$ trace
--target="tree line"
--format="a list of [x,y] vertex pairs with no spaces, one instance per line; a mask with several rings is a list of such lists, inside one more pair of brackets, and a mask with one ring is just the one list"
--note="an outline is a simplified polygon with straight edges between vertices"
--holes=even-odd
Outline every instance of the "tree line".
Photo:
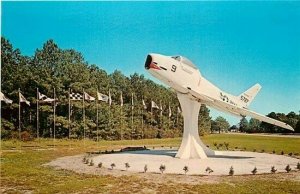
[[[43,94],[53,98],[53,89],[55,88],[56,94],[58,101],[56,108],[56,137],[61,138],[68,137],[69,127],[72,129],[71,133],[73,138],[83,138],[83,129],[86,129],[86,137],[95,139],[97,131],[96,128],[96,102],[85,103],[85,126],[82,121],[82,103],[77,101],[72,102],[71,126],[69,126],[68,117],[68,90],[70,89],[74,92],[82,93],[83,88],[88,94],[96,97],[96,90],[106,95],[110,89],[112,100],[112,107],[102,101],[99,105],[98,124],[99,135],[101,139],[114,140],[122,138],[127,139],[153,138],[170,137],[177,137],[182,135],[183,125],[183,119],[176,109],[180,106],[174,91],[161,85],[157,84],[140,74],[136,73],[126,76],[117,70],[110,74],[100,68],[102,65],[90,64],[86,61],[81,53],[73,49],[62,49],[52,40],[46,41],[41,48],[37,48],[33,56],[28,56],[22,55],[19,49],[15,49],[11,43],[5,38],[1,36],[1,91],[9,98],[13,100],[13,104],[6,104],[2,103],[1,112],[1,138],[14,138],[18,136],[18,89],[20,88],[23,95],[31,102],[31,106],[22,105],[21,129],[23,134],[32,137],[36,137],[36,105],[37,99],[36,88]],[[39,126],[39,131],[40,137],[53,137],[53,107],[48,104],[40,105]],[[210,130],[216,130],[216,125],[209,115],[209,109],[203,104],[200,109],[199,120],[199,131],[201,135],[212,132]],[[296,127],[297,122],[299,123],[299,114],[287,114],[286,118],[291,120],[290,125]],[[160,110],[154,109],[151,115],[150,106],[152,100],[157,103],[161,101],[163,111],[160,115]],[[262,122],[259,128],[266,131],[279,130]],[[121,91],[123,96],[124,106],[120,107],[120,95]],[[147,110],[143,110],[142,98],[146,102]],[[131,107],[132,93],[133,93],[134,106],[133,113]],[[169,119],[168,106],[170,106],[173,113]],[[283,115],[278,115],[275,113],[279,120],[284,119]],[[133,114],[133,123],[131,119]]]

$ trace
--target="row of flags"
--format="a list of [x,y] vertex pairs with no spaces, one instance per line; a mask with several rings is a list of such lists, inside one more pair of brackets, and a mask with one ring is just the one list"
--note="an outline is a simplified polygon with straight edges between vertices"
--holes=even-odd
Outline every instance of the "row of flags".
[[[95,101],[96,99],[96,98],[83,91],[83,94],[71,92],[69,95],[70,99],[70,100],[74,101],[78,100]],[[112,101],[111,94],[109,90],[108,96],[97,91],[97,100],[102,101],[108,103],[111,107]],[[42,93],[38,92],[38,97],[39,101],[47,103],[52,103],[58,100],[58,99],[51,98]],[[8,104],[11,104],[13,101],[8,98],[1,92],[0,93],[0,100],[3,101]],[[162,105],[158,106],[156,102],[152,101],[151,102],[151,109],[156,109],[160,110],[162,115],[163,108]],[[19,102],[21,103],[23,102],[30,106],[30,102],[19,92]],[[122,93],[121,91],[120,98],[120,106],[124,106]],[[142,104],[144,109],[147,109],[147,106],[143,98],[142,100]],[[131,104],[132,110],[134,106],[133,94],[132,92]],[[168,108],[169,110],[169,117],[171,117],[172,113],[172,111],[170,106],[170,104]],[[181,109],[177,106],[177,113],[179,114],[181,113]]]

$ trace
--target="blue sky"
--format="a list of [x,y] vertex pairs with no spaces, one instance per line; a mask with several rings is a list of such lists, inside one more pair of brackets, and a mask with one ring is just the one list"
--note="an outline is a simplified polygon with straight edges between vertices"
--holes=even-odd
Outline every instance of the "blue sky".
[[[266,114],[272,111],[287,113],[291,111],[299,112],[300,106],[300,2],[2,2],[2,34],[17,48],[25,55],[33,55],[36,48],[41,48],[43,43],[49,39],[53,39],[62,48],[73,48],[81,52],[89,63],[95,63],[110,73],[119,68],[126,76],[136,72],[152,79],[150,75],[144,70],[144,61],[147,53],[154,52],[169,55],[183,55],[192,60],[199,68],[203,76],[224,90],[237,95],[256,83],[262,84],[262,89],[250,107],[255,111]],[[223,114],[232,124],[239,120],[234,117]],[[213,118],[220,112],[212,111]]]

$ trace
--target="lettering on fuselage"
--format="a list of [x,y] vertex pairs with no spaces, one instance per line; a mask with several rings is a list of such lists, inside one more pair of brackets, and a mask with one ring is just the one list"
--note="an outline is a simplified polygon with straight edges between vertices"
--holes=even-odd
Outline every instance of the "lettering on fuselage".
[[229,103],[236,106],[238,104],[235,103],[226,96],[228,95],[226,95],[221,92],[220,93],[220,97],[222,101]]

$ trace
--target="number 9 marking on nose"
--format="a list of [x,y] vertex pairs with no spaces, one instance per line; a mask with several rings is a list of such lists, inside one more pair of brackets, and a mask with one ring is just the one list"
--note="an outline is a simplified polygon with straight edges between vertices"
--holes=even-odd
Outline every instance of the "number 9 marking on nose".
[[178,68],[174,65],[172,65],[171,71],[174,72],[176,72],[176,68]]

